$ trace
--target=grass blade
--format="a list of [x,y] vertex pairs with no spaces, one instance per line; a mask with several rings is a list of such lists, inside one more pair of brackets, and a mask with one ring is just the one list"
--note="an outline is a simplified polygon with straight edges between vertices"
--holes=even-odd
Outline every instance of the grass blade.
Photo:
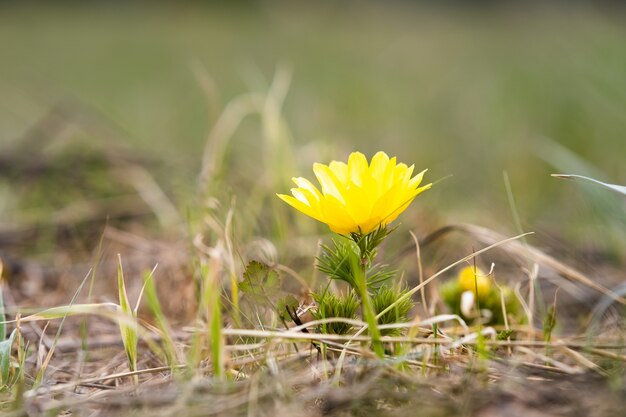
[[[128,320],[119,320],[118,322],[122,338],[122,340],[128,359],[130,372],[133,372],[137,370],[137,351],[138,339],[136,323],[136,315],[129,302],[124,280],[124,277],[121,257],[118,253],[118,280],[119,308],[122,314],[128,318]],[[137,375],[133,375],[134,381],[138,384],[138,379]]]
[[0,342],[0,387],[3,387],[9,385],[10,372],[11,368],[11,354],[12,346],[17,330],[13,330],[9,338]]
[[171,329],[163,311],[156,290],[153,277],[154,269],[153,271],[144,275],[144,288],[147,305],[155,319],[157,326],[161,333],[166,359],[168,366],[174,367],[178,364],[175,345],[171,336]]
[[594,183],[626,196],[626,186],[619,185],[606,183],[586,176],[581,175],[569,174],[551,174],[552,177],[563,179],[573,180],[577,181],[581,180]]

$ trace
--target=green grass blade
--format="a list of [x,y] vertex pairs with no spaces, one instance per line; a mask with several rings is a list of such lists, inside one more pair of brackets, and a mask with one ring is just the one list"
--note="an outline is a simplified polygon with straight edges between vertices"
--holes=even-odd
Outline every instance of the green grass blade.
[[[118,253],[118,280],[119,308],[122,314],[128,318],[128,320],[119,320],[118,322],[124,347],[126,352],[129,364],[129,369],[133,372],[137,370],[137,351],[138,339],[136,323],[136,316],[129,302],[125,284],[121,257]],[[135,382],[139,382],[136,375],[134,377]]]
[[11,368],[11,355],[12,345],[16,334],[17,328],[11,334],[8,339],[4,340],[0,342],[0,388],[9,385],[10,372]]
[[171,328],[162,310],[161,304],[158,297],[153,277],[153,271],[144,275],[144,288],[147,305],[155,319],[157,326],[161,333],[164,351],[165,352],[167,364],[172,367],[176,366],[178,363],[175,346],[171,334]]

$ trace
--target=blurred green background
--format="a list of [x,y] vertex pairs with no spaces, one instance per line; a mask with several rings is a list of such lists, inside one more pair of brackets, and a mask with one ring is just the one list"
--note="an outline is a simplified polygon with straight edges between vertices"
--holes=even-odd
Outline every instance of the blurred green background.
[[[221,177],[222,195],[239,194],[239,207],[260,202],[246,200],[262,170],[277,169],[272,160],[283,164],[266,190],[266,205],[275,192],[286,192],[291,175],[312,177],[311,162],[345,158],[352,149],[370,154],[380,149],[420,168],[429,168],[429,181],[444,179],[419,199],[403,221],[427,230],[446,223],[469,222],[489,226],[507,234],[516,232],[503,177],[507,171],[524,230],[537,231],[539,242],[623,255],[626,223],[623,198],[601,189],[550,178],[552,172],[580,174],[615,183],[626,183],[626,12],[621,8],[577,5],[477,7],[453,5],[435,7],[399,2],[384,4],[349,2],[296,3],[276,2],[235,3],[228,6],[201,3],[113,5],[90,3],[38,7],[8,3],[0,6],[0,151],[20,146],[20,141],[58,103],[69,103],[87,114],[95,129],[67,129],[61,136],[106,141],[113,137],[137,154],[158,162],[150,169],[183,209],[194,192],[207,136],[224,108],[239,96],[253,91],[265,95],[277,71],[289,85],[280,120],[289,127],[266,153],[291,143],[282,160],[265,155],[265,165],[259,163],[259,149],[267,140],[268,120],[254,115],[244,121],[225,148]],[[14,181],[3,178],[1,214],[5,223],[17,220]],[[273,229],[260,223],[254,232],[272,238]],[[283,237],[303,233],[302,228],[281,232]],[[65,187],[61,178],[58,192],[63,194]]]

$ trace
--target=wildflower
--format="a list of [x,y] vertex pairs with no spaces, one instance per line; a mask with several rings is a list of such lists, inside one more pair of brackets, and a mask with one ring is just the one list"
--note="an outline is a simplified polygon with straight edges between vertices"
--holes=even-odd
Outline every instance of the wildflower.
[[491,293],[491,283],[489,277],[484,272],[477,268],[476,271],[473,266],[468,266],[459,271],[458,280],[459,285],[463,291],[469,291],[474,294],[477,293],[479,300],[483,300]]
[[366,234],[385,226],[397,218],[408,206],[417,195],[430,188],[432,183],[419,188],[426,170],[412,177],[414,166],[409,167],[405,164],[396,162],[396,157],[390,158],[383,152],[378,152],[372,159],[369,165],[365,156],[359,152],[354,152],[349,156],[348,163],[333,161],[327,166],[319,163],[314,164],[313,170],[321,187],[321,191],[307,179],[299,177],[292,180],[299,187],[290,189],[293,196],[278,194],[280,198],[303,213],[321,222],[326,223],[333,232],[344,235],[353,233]]
[[[520,314],[521,306],[513,290],[508,286],[502,283],[493,285],[494,281],[489,276],[479,269],[474,270],[474,266],[468,266],[459,271],[457,278],[448,281],[441,285],[440,292],[442,299],[454,314],[459,314],[466,320],[481,318],[483,323],[500,324],[506,323],[505,313],[509,322],[521,323],[525,319]],[[480,311],[476,311],[479,306]]]

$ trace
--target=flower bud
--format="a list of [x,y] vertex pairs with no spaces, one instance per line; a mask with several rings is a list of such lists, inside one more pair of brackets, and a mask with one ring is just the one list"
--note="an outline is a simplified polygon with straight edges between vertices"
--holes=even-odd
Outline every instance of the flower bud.
[[460,271],[458,277],[458,281],[461,288],[465,291],[470,291],[473,293],[477,293],[479,300],[485,300],[491,291],[491,282],[487,274],[477,268],[475,269],[471,266],[467,266]]

